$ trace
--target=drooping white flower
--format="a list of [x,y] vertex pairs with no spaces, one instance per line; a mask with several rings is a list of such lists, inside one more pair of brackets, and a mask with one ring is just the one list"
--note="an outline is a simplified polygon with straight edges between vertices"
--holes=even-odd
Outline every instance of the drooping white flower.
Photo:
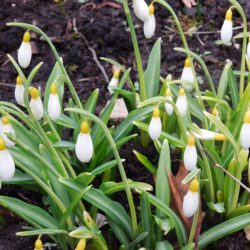
[[9,180],[13,178],[15,173],[15,166],[14,161],[6,146],[5,140],[1,137],[0,138],[0,180]]
[[40,238],[40,236],[35,242],[35,246],[34,250],[43,250],[43,243]]
[[189,191],[187,193],[184,197],[183,202],[183,212],[186,217],[188,217],[188,218],[193,216],[197,210],[199,205],[199,182],[197,179],[193,179],[189,187]]
[[185,168],[189,171],[191,171],[196,168],[197,160],[197,152],[195,144],[195,137],[191,135],[188,138],[187,145],[184,152],[184,157],[183,159]]
[[179,93],[176,103],[177,108],[181,116],[182,117],[186,115],[187,114],[188,106],[187,96],[186,96],[184,88],[181,88],[179,91]]
[[51,120],[55,121],[60,117],[61,111],[61,107],[56,83],[52,83],[51,87],[50,94],[48,102],[48,114]]
[[212,131],[204,129],[200,129],[199,133],[195,132],[193,132],[193,133],[195,137],[196,138],[202,140],[208,140],[223,141],[227,140],[227,138],[224,134],[213,132],[215,131]]
[[[173,112],[173,105],[166,102],[165,105],[165,109],[168,115],[171,116]],[[173,101],[173,99],[170,88],[167,88],[166,92],[166,96],[167,100],[172,101]]]
[[[194,84],[194,78],[195,80],[194,75],[192,69],[192,63],[190,59],[188,57],[185,61],[184,67],[182,72],[181,79],[181,80],[186,81],[192,84]],[[185,90],[189,91],[193,89],[193,86],[191,85],[185,84],[184,87]]]
[[81,239],[81,241],[80,239],[75,249],[76,250],[85,250],[86,246],[86,240],[85,239]]
[[148,39],[152,38],[155,32],[156,26],[156,22],[154,12],[154,7],[153,3],[151,3],[148,9],[149,13],[149,15],[147,19],[147,20],[144,21],[144,25],[143,28],[145,37]]
[[230,44],[233,34],[233,30],[232,15],[232,11],[231,9],[227,9],[229,10],[227,11],[223,25],[221,29],[221,39],[223,43],[223,44],[228,45]]
[[250,59],[250,36],[249,39],[247,47],[247,55],[249,61]]
[[31,98],[30,103],[30,108],[33,115],[36,120],[40,120],[43,116],[43,104],[41,98],[40,98],[38,89],[37,89],[33,87],[30,90],[30,94]]
[[27,68],[29,65],[31,61],[32,54],[32,50],[30,42],[30,34],[27,30],[27,33],[26,31],[23,37],[23,40],[20,47],[18,51],[18,61],[19,65],[23,68]]
[[1,118],[0,123],[0,135],[4,140],[6,144],[7,147],[11,147],[15,145],[15,142],[14,142],[8,138],[7,134],[9,134],[15,137],[15,132],[12,126],[8,117],[6,116],[5,116]]
[[78,136],[75,148],[75,152],[78,159],[80,161],[83,163],[86,163],[90,161],[93,155],[94,151],[92,140],[91,138],[89,124],[85,121],[83,121],[81,125],[80,132],[80,133]]
[[23,79],[19,76],[17,76],[16,81],[15,92],[15,96],[16,102],[20,105],[24,104],[23,103],[24,95],[24,88],[25,90],[22,80]]
[[240,142],[243,149],[248,150],[250,147],[250,110],[248,110],[245,114],[244,118],[244,122],[241,129],[240,134]]
[[113,76],[110,82],[108,87],[110,94],[113,94],[114,93],[113,88],[116,88],[117,87],[119,82],[120,70],[118,69],[116,69],[113,74]]
[[158,108],[155,108],[153,112],[152,118],[150,122],[148,130],[150,137],[152,140],[156,140],[159,139],[161,133],[162,127],[162,125],[160,117],[160,112]]
[[148,19],[149,15],[149,8],[146,2],[144,1],[146,0],[133,0],[133,6],[134,12],[138,19],[139,19],[143,22],[144,22]]

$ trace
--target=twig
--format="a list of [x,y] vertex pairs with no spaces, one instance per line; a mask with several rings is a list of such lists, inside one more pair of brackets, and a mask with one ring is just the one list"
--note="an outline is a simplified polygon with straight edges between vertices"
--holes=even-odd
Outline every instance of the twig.
[[102,73],[104,77],[106,82],[109,83],[109,77],[108,77],[106,72],[104,68],[99,61],[96,53],[94,49],[90,46],[88,41],[84,35],[85,34],[80,33],[77,28],[76,23],[76,19],[74,16],[73,21],[73,29],[83,40],[87,46],[89,51],[92,53],[93,59],[96,64]]
[[2,82],[0,82],[0,86],[4,86],[8,87],[15,88],[15,85],[13,84]]

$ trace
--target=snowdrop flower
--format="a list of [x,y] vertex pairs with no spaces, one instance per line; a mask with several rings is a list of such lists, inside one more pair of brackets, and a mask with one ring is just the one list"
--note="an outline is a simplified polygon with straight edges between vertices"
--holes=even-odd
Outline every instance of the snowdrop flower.
[[[168,103],[165,103],[165,109],[168,115],[171,116],[173,112],[173,105]],[[173,99],[170,88],[167,88],[166,93],[166,99],[170,101],[173,101]]]
[[189,171],[191,171],[196,168],[197,160],[197,151],[195,145],[195,137],[191,135],[188,138],[187,145],[184,152],[184,160],[183,158],[185,168]]
[[10,125],[10,121],[8,117],[6,116],[5,116],[1,118],[0,125],[0,135],[4,140],[6,144],[7,147],[11,147],[15,145],[15,143],[9,139],[7,135],[5,134],[9,134],[15,137],[15,132],[11,124]]
[[0,180],[9,180],[13,178],[15,173],[15,166],[14,161],[6,146],[6,144],[3,138],[1,136],[0,139]]
[[78,159],[80,161],[83,163],[86,163],[90,161],[93,155],[93,151],[94,152],[92,140],[90,135],[90,131],[89,124],[85,121],[83,121],[80,128],[80,133],[78,136],[75,148],[75,152]]
[[20,105],[24,104],[23,103],[24,95],[24,88],[25,90],[22,80],[23,79],[19,76],[17,76],[16,80],[15,95],[16,102]]
[[248,150],[250,147],[250,110],[248,110],[245,114],[244,118],[244,122],[241,129],[240,134],[240,142],[243,149]]
[[26,31],[23,37],[23,42],[22,42],[20,47],[18,51],[18,62],[21,67],[26,68],[28,67],[31,61],[32,54],[32,50],[30,42],[30,33],[27,31]]
[[50,93],[48,104],[48,114],[51,120],[56,121],[59,117],[61,113],[61,109],[60,102],[58,94],[57,86],[56,83],[52,83]]
[[156,22],[154,14],[154,7],[153,3],[151,3],[148,9],[149,13],[149,15],[147,19],[144,23],[144,24],[143,28],[145,37],[148,39],[152,38],[155,32],[156,26]]
[[114,93],[113,88],[116,88],[117,87],[119,82],[120,70],[118,69],[116,69],[113,74],[113,76],[110,82],[108,87],[110,94],[113,94]]
[[211,131],[203,129],[200,129],[200,133],[193,132],[193,133],[195,137],[195,138],[203,140],[208,140],[223,141],[227,140],[227,138],[224,134],[218,133]]
[[233,30],[232,15],[232,11],[231,9],[227,9],[229,10],[227,11],[223,25],[221,29],[221,39],[223,43],[223,44],[227,45],[230,44],[231,38],[232,40]]
[[153,112],[152,118],[150,122],[148,130],[150,137],[152,140],[156,140],[159,139],[161,133],[162,127],[162,125],[160,117],[160,112],[158,108],[155,108]]
[[35,246],[34,250],[43,250],[43,244],[40,238],[40,236],[35,242]]
[[149,8],[146,2],[144,1],[146,0],[133,0],[133,6],[134,12],[138,19],[139,19],[144,22],[148,19],[149,15]]
[[249,39],[247,47],[247,57],[249,61],[250,59],[250,36]]
[[43,116],[43,104],[41,98],[40,98],[38,89],[37,89],[33,87],[30,90],[30,94],[31,98],[30,103],[30,108],[32,113],[36,120],[40,120]]
[[183,202],[183,212],[186,217],[188,217],[188,218],[193,216],[197,210],[199,205],[199,182],[197,179],[193,179],[189,187],[189,191],[187,193],[184,197]]
[[76,248],[74,249],[77,250],[85,250],[86,246],[86,240],[85,239],[81,239],[78,243]]
[[[181,77],[181,80],[190,82],[190,83],[194,84],[194,76],[193,71],[191,65],[192,67],[192,63],[190,59],[188,57],[185,61],[184,66]],[[185,90],[189,91],[193,89],[193,86],[185,84],[184,86]]]
[[176,105],[181,116],[182,117],[186,115],[188,109],[188,105],[187,96],[186,96],[184,88],[182,88],[179,90],[179,94],[176,102]]

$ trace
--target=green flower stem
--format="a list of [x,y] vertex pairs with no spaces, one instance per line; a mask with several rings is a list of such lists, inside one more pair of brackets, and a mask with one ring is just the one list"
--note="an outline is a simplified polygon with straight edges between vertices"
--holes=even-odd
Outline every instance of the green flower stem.
[[247,19],[245,15],[244,11],[241,6],[238,2],[239,1],[233,0],[229,0],[229,1],[237,10],[241,16],[243,21],[243,39],[242,52],[241,63],[240,86],[240,98],[242,98],[244,91],[244,83],[245,77],[244,79],[245,71],[245,60],[247,45]]
[[[195,235],[198,222],[199,215],[200,209],[200,208],[199,206],[193,217],[191,230],[190,230],[188,242],[189,244],[192,243]],[[200,203],[200,200],[199,201]]]
[[147,98],[145,83],[144,74],[141,57],[140,51],[139,47],[135,30],[133,23],[133,22],[127,0],[122,0],[123,7],[124,9],[131,35],[135,56],[138,72],[140,88],[140,97],[142,101],[146,100]]
[[127,197],[130,209],[131,216],[132,222],[133,232],[135,232],[137,227],[137,219],[135,207],[131,191],[129,185],[127,177],[118,151],[115,143],[109,130],[102,120],[91,113],[87,111],[74,108],[66,108],[65,111],[77,113],[82,114],[92,120],[101,127],[104,133],[108,140],[113,151],[115,157],[117,161],[118,168],[120,173],[120,175],[124,184]]

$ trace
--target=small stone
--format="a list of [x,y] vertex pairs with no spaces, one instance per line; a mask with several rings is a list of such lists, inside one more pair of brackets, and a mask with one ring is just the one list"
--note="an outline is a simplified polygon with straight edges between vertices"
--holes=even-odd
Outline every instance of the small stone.
[[245,236],[248,241],[250,241],[250,225],[249,225],[244,228]]
[[122,120],[128,116],[128,111],[125,103],[123,99],[124,98],[119,98],[118,100],[117,98],[116,104],[115,102],[114,108],[111,114],[110,119],[114,121],[115,121],[119,120],[118,121]]

